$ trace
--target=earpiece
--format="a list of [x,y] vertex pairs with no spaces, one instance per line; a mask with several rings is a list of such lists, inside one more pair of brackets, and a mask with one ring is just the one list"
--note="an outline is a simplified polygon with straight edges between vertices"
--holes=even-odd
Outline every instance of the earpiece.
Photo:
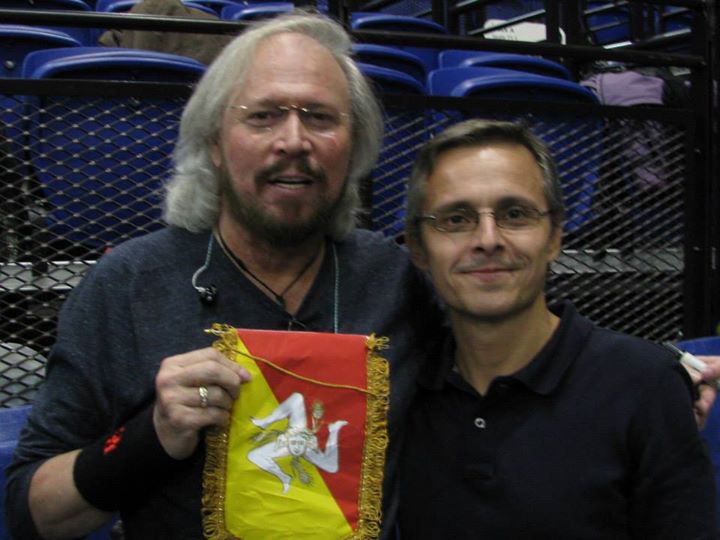
[[211,233],[208,245],[204,264],[196,270],[191,279],[191,285],[197,292],[201,303],[207,306],[214,304],[217,298],[218,292],[217,287],[213,284],[211,284],[206,287],[198,285],[197,280],[200,274],[208,268],[212,251],[213,237]]
[[197,286],[194,287],[198,293],[200,301],[205,305],[212,305],[215,301],[217,297],[217,287],[211,284],[207,287]]

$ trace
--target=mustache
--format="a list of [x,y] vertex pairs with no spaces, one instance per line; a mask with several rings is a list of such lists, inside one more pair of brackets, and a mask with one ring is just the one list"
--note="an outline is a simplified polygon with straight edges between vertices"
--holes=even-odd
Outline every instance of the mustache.
[[455,269],[459,272],[473,272],[482,271],[490,269],[497,270],[508,270],[506,271],[518,270],[524,267],[524,263],[522,261],[487,258],[483,258],[479,259],[475,259],[460,265]]
[[288,158],[282,159],[260,170],[256,174],[256,180],[259,182],[269,182],[276,176],[282,173],[293,166],[299,172],[305,176],[309,177],[313,181],[325,181],[326,175],[322,169],[313,167],[305,156],[295,158]]

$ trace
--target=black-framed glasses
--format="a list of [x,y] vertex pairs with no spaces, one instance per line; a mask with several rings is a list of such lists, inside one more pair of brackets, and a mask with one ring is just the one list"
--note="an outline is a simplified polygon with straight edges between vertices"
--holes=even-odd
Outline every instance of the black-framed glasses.
[[251,128],[262,131],[271,131],[285,123],[291,111],[296,111],[303,125],[310,131],[321,134],[334,132],[341,126],[349,115],[343,112],[338,111],[331,107],[323,105],[317,105],[306,107],[294,105],[255,105],[251,106],[241,105],[232,105],[228,107],[239,111],[238,118],[241,123]]
[[479,223],[481,215],[488,215],[492,216],[497,226],[502,229],[519,231],[529,229],[537,226],[542,218],[551,215],[551,210],[541,211],[534,207],[525,205],[513,205],[490,211],[477,211],[471,208],[463,207],[442,210],[430,215],[418,216],[417,221],[427,221],[438,231],[448,233],[470,232],[475,230]]

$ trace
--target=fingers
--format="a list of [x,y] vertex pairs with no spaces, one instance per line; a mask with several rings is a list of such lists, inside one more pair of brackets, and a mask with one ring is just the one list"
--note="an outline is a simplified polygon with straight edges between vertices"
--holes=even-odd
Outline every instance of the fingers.
[[[250,376],[246,369],[236,363],[231,361],[214,349],[208,348],[164,359],[156,379],[156,388],[160,394],[163,390],[178,391],[178,400],[188,406],[199,406],[197,388],[203,386],[209,388],[214,386],[227,393],[233,401],[237,398],[241,384],[249,380]],[[216,404],[220,405],[227,400],[219,400]]]
[[698,388],[699,392],[699,396],[694,404],[694,408],[696,420],[700,429],[702,429],[709,415],[717,395],[716,390],[707,384],[701,384]]
[[199,439],[199,431],[208,426],[227,426],[233,404],[239,394],[241,385],[250,379],[249,373],[242,367],[231,361],[214,349],[206,348],[164,359],[156,378],[156,401],[153,417],[157,434],[162,445],[169,454],[178,459],[189,456],[194,450]]
[[720,356],[697,356],[707,365],[702,374],[702,379],[708,382],[718,379],[720,379]]
[[208,386],[200,385],[196,387],[190,387],[185,389],[188,395],[184,402],[189,403],[188,407],[205,408],[211,408],[213,407],[230,411],[237,396],[232,396],[223,388],[219,386]]

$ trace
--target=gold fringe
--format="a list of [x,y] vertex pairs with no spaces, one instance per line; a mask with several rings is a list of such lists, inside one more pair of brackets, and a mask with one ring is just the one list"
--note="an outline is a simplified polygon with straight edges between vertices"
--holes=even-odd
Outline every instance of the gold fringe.
[[387,417],[389,402],[389,365],[386,359],[380,356],[377,352],[388,347],[388,338],[371,335],[366,338],[366,345],[368,349],[367,364],[367,379],[368,387],[364,450],[358,506],[359,517],[357,530],[347,540],[361,540],[377,538],[380,534],[382,494],[386,448],[388,444]]
[[[367,390],[356,387],[348,388],[367,392],[365,439],[358,502],[358,529],[346,540],[368,540],[376,538],[380,535],[382,496],[385,456],[388,443],[387,420],[389,401],[389,364],[378,352],[388,347],[389,339],[372,334],[366,338],[367,354]],[[224,517],[227,452],[229,435],[228,428],[216,428],[208,431],[206,438],[206,456],[203,478],[202,513],[204,535],[209,540],[241,540],[226,529]],[[212,346],[231,359],[239,353],[237,329],[228,325],[214,324],[206,332],[220,337]],[[277,367],[274,363],[266,361],[271,367]],[[323,385],[336,386],[329,383]]]
[[[206,437],[206,452],[203,477],[202,512],[203,529],[205,538],[209,540],[241,540],[229,532],[225,525],[225,493],[227,462],[227,453],[229,438],[228,427],[208,430]],[[237,350],[239,337],[235,328],[227,325],[214,324],[211,330],[205,331],[221,337],[212,346],[229,358],[233,358],[233,352]]]

